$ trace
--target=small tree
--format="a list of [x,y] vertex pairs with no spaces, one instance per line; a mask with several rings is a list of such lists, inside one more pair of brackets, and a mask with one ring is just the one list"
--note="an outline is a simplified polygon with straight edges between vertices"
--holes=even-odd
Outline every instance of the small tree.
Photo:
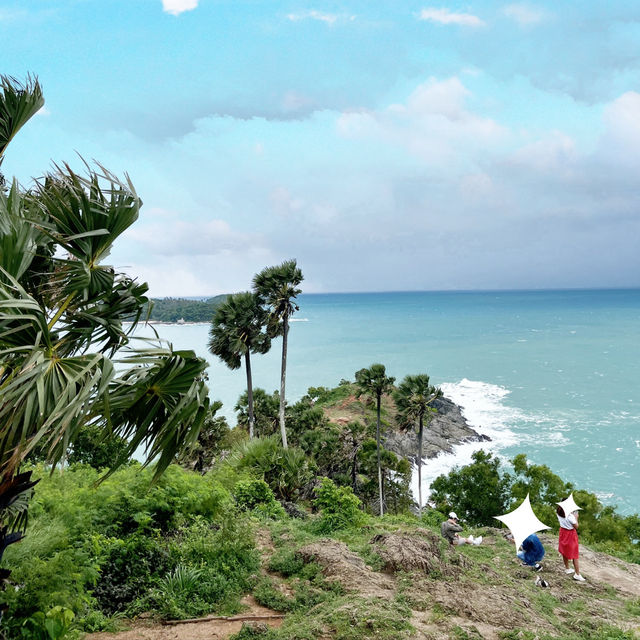
[[252,378],[250,353],[266,353],[270,348],[271,340],[266,331],[268,316],[256,294],[249,292],[230,295],[215,311],[210,330],[209,351],[220,358],[230,369],[238,369],[244,357],[247,382],[249,438],[254,438],[254,416]]
[[438,510],[444,513],[453,510],[471,525],[495,526],[493,517],[509,510],[510,500],[511,476],[501,473],[499,460],[490,453],[480,450],[472,454],[473,463],[462,467],[456,467],[446,475],[438,476],[431,485],[432,492],[431,497]]
[[382,471],[380,457],[381,405],[381,401],[382,395],[392,390],[395,378],[386,375],[385,365],[380,364],[373,364],[368,368],[364,368],[356,372],[355,379],[358,390],[356,395],[359,397],[364,394],[372,396],[376,399],[376,440],[379,492],[380,510],[379,512],[382,517],[384,511],[384,499],[383,492]]
[[[270,396],[263,388],[254,388],[253,393],[254,428],[255,434],[259,437],[274,435],[278,430],[279,395],[277,391],[273,392]],[[249,403],[248,392],[244,392],[239,398],[234,408],[237,416],[237,426],[248,429],[249,423]]]
[[407,375],[394,393],[394,398],[403,426],[413,428],[417,420],[418,424],[418,451],[417,460],[418,470],[419,514],[422,514],[422,483],[421,479],[422,461],[422,451],[424,423],[429,420],[430,414],[435,411],[431,405],[438,398],[442,397],[442,391],[434,386],[430,385],[429,376],[425,374]]
[[303,280],[303,273],[297,266],[296,260],[289,260],[278,266],[268,267],[254,276],[253,283],[254,290],[266,304],[269,310],[269,333],[271,337],[282,335],[282,351],[279,418],[282,443],[285,450],[288,446],[285,424],[285,414],[286,398],[285,394],[286,378],[287,352],[289,325],[289,318],[300,308],[294,301],[301,291],[298,287]]

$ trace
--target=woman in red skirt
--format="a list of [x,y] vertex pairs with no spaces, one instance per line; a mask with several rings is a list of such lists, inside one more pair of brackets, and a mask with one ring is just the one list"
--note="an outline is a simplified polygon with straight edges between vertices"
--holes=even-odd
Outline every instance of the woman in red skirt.
[[[557,515],[560,526],[559,533],[559,544],[558,549],[563,558],[565,569],[565,573],[569,575],[573,573],[573,579],[584,583],[585,579],[581,575],[579,569],[579,545],[577,532],[578,526],[578,511],[566,515],[562,507],[558,505],[557,510]],[[569,568],[569,560],[573,560],[574,569]]]

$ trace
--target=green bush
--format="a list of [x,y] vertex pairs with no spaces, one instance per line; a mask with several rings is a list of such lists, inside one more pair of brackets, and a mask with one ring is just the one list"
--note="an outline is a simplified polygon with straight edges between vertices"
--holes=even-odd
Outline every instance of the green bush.
[[[153,537],[137,533],[122,539],[115,538],[104,539],[99,551],[101,557],[100,566],[100,576],[93,593],[100,610],[109,615],[118,612],[125,612],[136,599],[156,584],[161,576],[167,572],[171,564],[168,552],[163,546],[163,540],[157,536]],[[94,545],[98,548],[97,540],[94,538]]]
[[316,497],[313,502],[314,507],[320,511],[320,517],[316,524],[316,528],[319,533],[329,533],[336,530],[359,526],[364,522],[365,516],[361,509],[361,502],[358,497],[354,495],[350,487],[338,487],[330,478],[323,478],[319,486],[314,489]]
[[234,491],[236,502],[239,508],[243,510],[252,510],[258,514],[271,518],[278,518],[285,517],[286,513],[283,507],[277,501],[273,492],[264,480],[258,479],[252,479],[241,481],[236,484]]
[[229,464],[238,471],[247,471],[265,481],[279,499],[294,500],[298,493],[310,480],[312,476],[307,457],[303,451],[295,447],[284,449],[280,443],[279,436],[271,436],[263,438],[256,438],[239,444],[229,457]]
[[[21,588],[4,590],[0,597],[8,608],[4,622],[10,637],[21,637],[22,633],[36,634],[42,619],[38,612],[48,612],[53,606],[67,609],[75,614],[74,627],[94,632],[114,626],[107,616],[136,614],[150,609],[168,617],[182,617],[215,611],[236,611],[241,597],[250,587],[251,577],[258,569],[258,557],[244,520],[228,490],[212,475],[202,476],[173,465],[155,485],[150,484],[152,470],[143,470],[136,464],[117,472],[98,485],[99,472],[85,465],[72,466],[51,475],[44,467],[36,467],[36,474],[43,476],[35,491],[27,535],[22,542],[7,548],[3,563],[12,570],[12,579]],[[195,591],[191,593],[180,577],[202,571]]]
[[[20,631],[22,638],[30,640],[62,640],[64,637],[70,640],[71,632],[71,628],[75,615],[72,610],[59,606],[55,606],[45,613],[41,611],[36,612],[30,617],[25,620]],[[76,633],[72,636],[78,637]]]
[[490,453],[480,450],[472,454],[473,463],[462,467],[456,467],[446,475],[442,475],[435,479],[431,486],[432,491],[431,498],[440,512],[445,513],[454,510],[462,520],[474,525],[496,525],[493,516],[507,512],[510,502],[511,477],[507,474],[500,474],[500,461]]

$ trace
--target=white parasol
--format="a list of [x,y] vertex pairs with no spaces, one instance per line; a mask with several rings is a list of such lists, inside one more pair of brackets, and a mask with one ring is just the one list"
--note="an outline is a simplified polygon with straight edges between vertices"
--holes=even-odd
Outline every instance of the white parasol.
[[513,511],[501,516],[495,516],[495,518],[503,522],[510,530],[514,538],[516,549],[520,547],[525,538],[534,533],[546,529],[550,529],[550,527],[541,522],[534,513],[530,504],[529,493],[523,502]]

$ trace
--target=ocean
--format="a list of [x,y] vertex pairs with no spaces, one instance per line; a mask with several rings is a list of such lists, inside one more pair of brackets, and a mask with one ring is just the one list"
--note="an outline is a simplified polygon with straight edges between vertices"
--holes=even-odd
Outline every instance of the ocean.
[[[470,460],[472,452],[481,446],[496,453],[505,461],[522,451],[534,463],[547,465],[563,478],[598,495],[605,504],[616,504],[623,515],[640,511],[640,383],[640,290],[573,290],[567,291],[413,292],[301,295],[290,333],[287,376],[287,399],[295,402],[312,386],[334,387],[343,379],[353,380],[356,370],[380,361],[399,382],[405,374],[425,373],[454,401],[463,407],[463,413],[473,427],[492,438],[490,443],[460,445],[454,454],[427,461],[423,471],[425,489],[436,476]],[[177,348],[192,349],[211,363],[209,370],[211,397],[223,401],[222,413],[235,425],[234,405],[246,386],[244,369],[230,371],[207,352],[208,325],[156,325],[157,332]],[[269,354],[252,357],[254,385],[270,392],[279,387],[280,341],[275,342]]]

